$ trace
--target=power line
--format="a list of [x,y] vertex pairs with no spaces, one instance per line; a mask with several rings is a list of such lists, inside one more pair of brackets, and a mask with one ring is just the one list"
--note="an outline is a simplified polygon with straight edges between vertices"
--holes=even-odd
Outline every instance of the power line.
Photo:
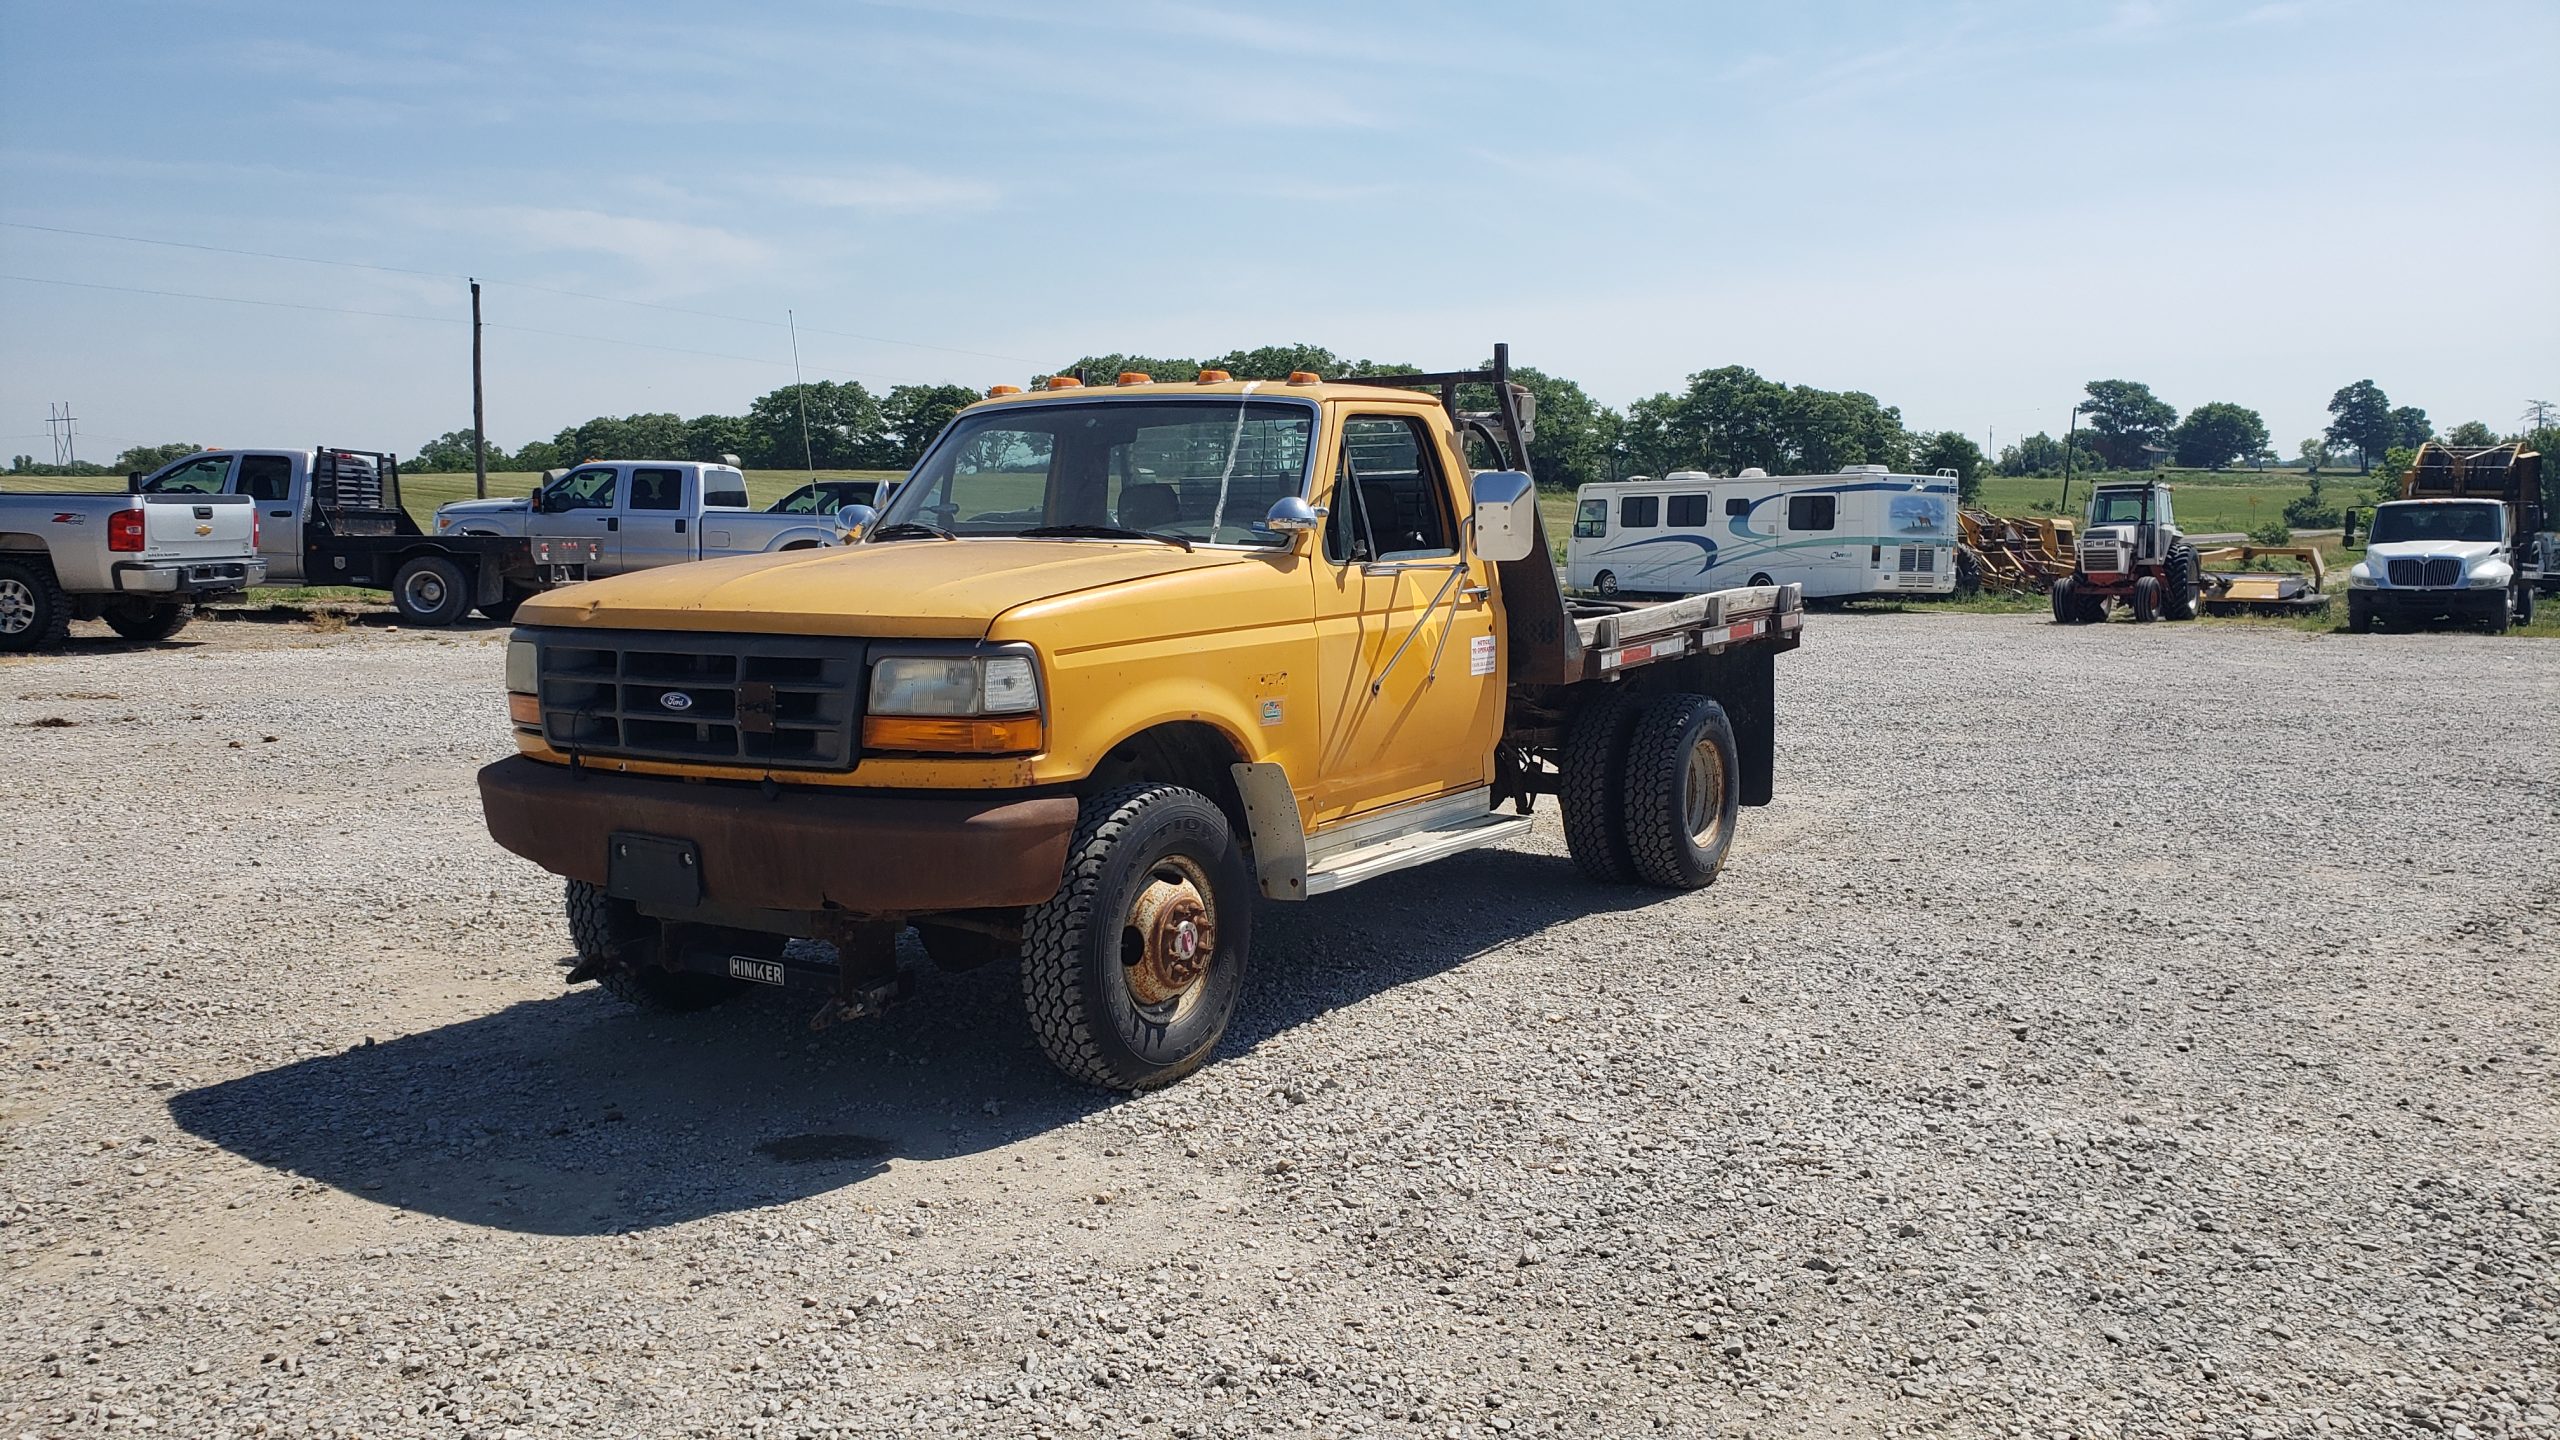
[[[409,276],[467,281],[470,277],[453,273],[238,248],[1,220],[0,227],[245,257],[354,269]],[[611,303],[768,328],[781,328],[764,319],[518,281],[493,280],[485,282],[601,303]],[[858,333],[827,330],[812,326],[814,334],[1033,365],[1040,363],[1029,358]]]
[[[201,294],[0,273],[0,280],[211,302],[443,324],[467,324],[463,317],[430,315]],[[727,360],[786,369],[791,363],[776,359],[492,322],[486,327],[555,338]],[[909,377],[836,367],[812,366],[823,373],[904,383],[920,383]]]

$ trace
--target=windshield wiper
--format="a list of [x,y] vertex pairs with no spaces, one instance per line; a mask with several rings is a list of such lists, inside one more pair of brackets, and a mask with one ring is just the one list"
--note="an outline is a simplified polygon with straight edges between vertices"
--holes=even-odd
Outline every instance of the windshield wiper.
[[947,541],[955,541],[958,537],[949,531],[927,523],[916,521],[902,521],[880,527],[873,532],[869,538],[877,540],[924,537],[936,538]]
[[1099,524],[1062,524],[1031,528],[1017,533],[1024,537],[1075,537],[1149,539],[1175,546],[1187,553],[1193,550],[1193,542],[1188,538],[1164,532],[1146,531]]

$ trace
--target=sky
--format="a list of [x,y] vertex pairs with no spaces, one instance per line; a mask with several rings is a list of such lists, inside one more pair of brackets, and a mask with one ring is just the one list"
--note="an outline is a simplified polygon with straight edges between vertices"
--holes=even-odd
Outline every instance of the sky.
[[1201,354],[1278,342],[1446,369],[1482,362],[1493,343],[1619,407],[1717,365],[1881,398],[1916,429],[1953,428],[1998,445],[2063,423],[2085,380],[2140,379],[2181,410],[2219,399],[2259,409],[2288,457],[2339,386],[2366,376],[2438,421],[2512,426],[2530,399],[2560,399],[2560,4],[2376,0],[1558,5],[1549,0],[1228,6],[1204,3],[453,4],[0,2],[0,453],[49,457],[47,404],[74,406],[84,460],[136,443],[344,445],[404,452],[471,419],[467,275],[483,280],[489,437],[510,448],[598,414],[735,412],[793,377],[792,331],[810,381],[1014,383],[1088,353]]

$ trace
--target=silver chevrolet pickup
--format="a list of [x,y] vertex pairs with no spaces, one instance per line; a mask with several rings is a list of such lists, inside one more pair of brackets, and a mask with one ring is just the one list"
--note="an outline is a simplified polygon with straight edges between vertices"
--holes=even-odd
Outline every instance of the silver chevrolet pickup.
[[256,503],[246,495],[53,493],[0,492],[0,652],[37,650],[60,644],[72,619],[103,619],[119,634],[138,641],[163,641],[184,627],[199,602],[236,596],[266,578],[266,564],[258,557]]

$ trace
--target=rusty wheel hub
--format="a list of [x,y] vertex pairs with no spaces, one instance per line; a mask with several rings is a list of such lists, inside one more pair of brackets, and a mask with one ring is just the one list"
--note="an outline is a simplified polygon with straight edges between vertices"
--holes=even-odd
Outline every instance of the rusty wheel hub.
[[1205,899],[1206,879],[1178,858],[1156,872],[1134,902],[1124,933],[1127,983],[1132,997],[1142,1006],[1153,1007],[1179,1000],[1202,979],[1215,949],[1214,920]]

